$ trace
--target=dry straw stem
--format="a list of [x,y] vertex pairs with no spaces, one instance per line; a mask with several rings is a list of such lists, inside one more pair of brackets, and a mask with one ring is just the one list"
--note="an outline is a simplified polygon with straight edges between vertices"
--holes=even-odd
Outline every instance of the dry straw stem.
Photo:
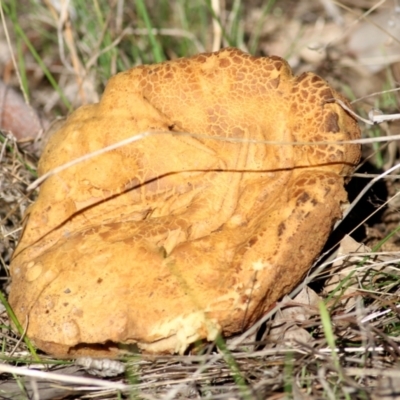
[[71,21],[69,13],[69,9],[70,1],[64,1],[60,3],[60,11],[58,15],[57,11],[48,0],[45,2],[52,14],[57,24],[57,33],[60,57],[65,67],[70,71],[71,67],[68,62],[65,55],[63,36],[70,54],[74,72],[82,101],[85,102],[85,94],[83,88],[83,80],[86,72],[79,58],[75,43]]
[[103,380],[91,378],[77,377],[48,372],[25,368],[26,367],[17,367],[5,364],[0,363],[0,372],[13,374],[30,377],[38,379],[47,379],[57,381],[59,382],[72,383],[79,385],[86,385],[86,388],[79,388],[86,390],[92,390],[101,388],[105,388],[117,390],[128,390],[130,386],[119,382],[111,382]]
[[14,54],[13,47],[11,43],[4,14],[3,7],[0,0],[0,12],[2,24],[4,31],[11,58],[13,65],[20,87],[21,91],[23,94],[26,104],[29,104],[29,99],[23,85],[22,80],[20,73]]
[[220,0],[211,0],[211,6],[214,14],[212,23],[213,29],[213,37],[212,52],[217,51],[219,50],[221,46],[222,36],[222,30],[220,21],[221,15],[221,9]]
[[375,125],[380,124],[384,122],[394,121],[400,119],[400,114],[380,115],[376,115],[374,110],[371,110],[368,115],[369,115],[369,119],[366,119],[358,115],[348,107],[347,107],[345,103],[339,99],[335,99],[335,103],[336,102],[349,113],[356,118],[369,125]]
[[[317,145],[342,144],[367,144],[381,142],[387,142],[395,140],[400,140],[400,135],[393,135],[381,137],[359,139],[343,141],[319,141],[309,142],[301,141],[287,142],[279,141],[257,140],[253,140],[245,138],[229,138],[216,136],[212,137],[205,135],[185,132],[147,131],[118,142],[106,147],[84,155],[49,171],[36,180],[28,186],[27,190],[30,191],[36,188],[48,178],[65,170],[75,165],[97,156],[124,146],[137,141],[145,139],[147,137],[155,135],[168,135],[189,136],[195,138],[228,142],[235,143],[252,143],[268,145],[289,146]],[[378,180],[392,172],[396,169],[396,166],[377,177]]]

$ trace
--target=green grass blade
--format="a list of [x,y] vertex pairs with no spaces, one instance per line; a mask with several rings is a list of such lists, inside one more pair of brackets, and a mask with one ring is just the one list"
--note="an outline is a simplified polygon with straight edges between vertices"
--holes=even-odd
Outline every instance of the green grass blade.
[[146,6],[143,0],[136,0],[136,4],[139,16],[143,19],[144,22],[149,35],[149,39],[151,46],[155,62],[161,62],[166,59],[161,48],[161,47],[156,39],[155,35],[153,33],[153,27],[151,23],[150,18],[147,11]]
[[[328,345],[331,350],[331,355],[333,363],[338,373],[339,380],[343,382],[344,378],[342,369],[340,363],[339,357],[337,353],[335,339],[333,330],[330,316],[327,308],[325,303],[322,300],[319,304],[319,310],[321,318],[321,321],[326,341]],[[350,400],[350,395],[346,392],[344,392],[344,398]]]
[[269,14],[273,7],[276,2],[276,0],[269,0],[265,6],[263,7],[262,14],[256,25],[256,26],[252,35],[249,42],[249,52],[254,55],[256,51],[259,46],[260,38],[263,26],[265,22],[265,17]]
[[284,391],[288,397],[291,395],[293,391],[293,378],[294,362],[295,362],[293,353],[292,352],[288,352],[285,356],[284,371],[283,370],[284,386]]
[[220,335],[216,340],[216,344],[219,349],[223,355],[225,360],[229,367],[232,372],[234,380],[240,391],[244,399],[251,399],[250,392],[245,380],[236,361],[227,347],[224,340]]
[[[20,335],[24,335],[24,329],[22,326],[19,322],[14,312],[5,297],[1,291],[0,293],[0,300],[1,302],[4,306],[11,320],[17,329]],[[35,349],[28,337],[25,334],[23,339],[30,352],[35,360],[39,362],[41,361],[37,354]]]
[[[27,47],[49,81],[52,86],[56,91],[69,111],[72,111],[72,106],[58,85],[53,76],[39,55],[29,39],[24,32],[19,23],[17,17],[16,4],[14,0],[12,3],[12,8],[8,8],[3,2],[0,2],[0,5],[11,20],[13,24],[14,29],[17,36]],[[20,71],[22,77],[25,75],[25,71]],[[25,65],[20,62],[20,67]]]
[[334,362],[335,367],[339,369],[339,363],[336,351],[336,346],[330,317],[326,306],[324,302],[321,301],[319,304],[319,309],[321,317],[322,326],[323,326],[324,333],[327,343],[330,348],[332,352],[332,358]]

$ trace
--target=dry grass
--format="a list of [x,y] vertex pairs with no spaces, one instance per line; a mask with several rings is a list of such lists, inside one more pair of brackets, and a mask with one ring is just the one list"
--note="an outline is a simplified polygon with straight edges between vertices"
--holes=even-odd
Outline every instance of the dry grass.
[[[284,398],[305,399],[390,399],[400,395],[399,377],[400,343],[400,257],[398,177],[399,156],[398,141],[381,142],[363,146],[364,163],[357,176],[378,177],[374,186],[354,207],[332,236],[324,252],[298,290],[310,287],[303,297],[285,298],[252,329],[239,337],[215,343],[185,356],[152,357],[140,355],[112,364],[104,360],[98,366],[89,365],[91,360],[61,361],[39,354],[40,364],[34,357],[20,335],[13,332],[6,310],[1,313],[0,398],[24,399],[81,398],[116,399],[120,398],[171,399],[179,398],[246,399]],[[32,105],[50,120],[84,103],[96,101],[110,75],[138,64],[173,58],[228,45],[234,45],[257,54],[277,54],[287,58],[297,73],[306,70],[315,71],[356,102],[356,110],[365,116],[371,107],[379,107],[385,114],[396,113],[399,108],[398,92],[389,90],[398,88],[400,64],[394,55],[399,54],[400,22],[392,2],[362,0],[334,1],[207,1],[136,1],[136,7],[123,1],[71,1],[68,9],[57,9],[58,1],[31,2],[2,1],[12,50],[16,56],[20,77],[19,81],[7,49],[6,38],[0,34],[0,67],[3,81],[16,87],[22,86]],[[3,283],[2,292],[7,295],[8,265],[22,228],[24,211],[35,198],[36,192],[28,192],[27,187],[35,178],[36,158],[29,146],[25,151],[8,132],[2,132],[0,147],[0,258]],[[390,122],[378,127],[363,127],[363,138],[399,135],[399,122]],[[365,178],[356,178],[348,188],[353,201],[367,182]],[[378,71],[366,66],[371,58],[391,59]],[[372,38],[358,43],[355,29],[362,25],[367,29],[362,37]],[[345,240],[338,246],[340,239],[351,230],[356,241]],[[368,28],[379,24],[382,34],[381,42],[377,41],[378,33]],[[365,42],[372,42],[370,50],[362,49]],[[391,168],[392,172],[385,177],[380,175]]]

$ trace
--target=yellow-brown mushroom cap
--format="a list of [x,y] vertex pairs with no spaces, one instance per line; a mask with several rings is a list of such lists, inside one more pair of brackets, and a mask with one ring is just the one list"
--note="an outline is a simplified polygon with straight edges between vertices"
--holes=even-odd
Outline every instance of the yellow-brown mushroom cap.
[[360,146],[341,142],[358,138],[360,134],[356,121],[332,99],[347,101],[318,76],[308,73],[294,77],[285,61],[277,57],[253,57],[233,48],[218,52],[131,69],[110,79],[100,103],[80,108],[69,117],[64,127],[52,137],[40,161],[40,174],[86,154],[143,132],[161,132],[80,163],[48,178],[41,187],[39,198],[29,211],[26,226],[12,263],[12,286],[10,300],[21,321],[29,314],[28,334],[43,350],[61,355],[93,352],[94,345],[112,343],[135,343],[149,351],[184,351],[190,343],[203,338],[213,340],[219,332],[229,336],[248,327],[300,280],[322,248],[346,198],[342,184],[359,160]]

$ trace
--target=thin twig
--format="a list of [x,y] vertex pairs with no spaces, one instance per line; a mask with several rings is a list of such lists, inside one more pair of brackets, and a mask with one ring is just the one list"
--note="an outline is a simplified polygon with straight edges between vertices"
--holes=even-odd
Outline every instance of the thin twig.
[[[250,139],[246,138],[230,138],[183,132],[161,131],[148,131],[136,135],[90,153],[84,155],[49,171],[36,180],[30,185],[28,186],[27,190],[30,191],[36,188],[49,177],[61,172],[66,169],[89,159],[145,138],[150,136],[163,134],[164,135],[189,136],[194,138],[227,142],[234,143],[245,143],[271,145],[288,146],[302,146],[306,145],[310,146],[336,144],[363,144],[368,143],[383,142],[400,139],[400,135],[394,135],[375,138],[358,139],[338,141],[318,141],[310,142],[300,141],[288,142]],[[296,166],[297,169],[303,166]],[[387,171],[393,171],[391,169]]]
[[7,27],[3,10],[3,7],[0,0],[0,13],[3,27],[6,38],[7,43],[12,61],[14,67],[20,87],[21,90],[23,94],[25,102],[29,105],[29,99],[25,90],[16,60],[14,54],[9,35]]
[[[49,372],[41,371],[33,369],[29,369],[24,367],[17,367],[0,363],[0,372],[32,377],[39,379],[51,380],[68,383],[72,383],[82,385],[89,385],[94,387],[98,387],[107,388],[118,390],[128,390],[130,386],[119,382],[112,382],[98,379],[81,377],[77,376],[70,376]],[[93,388],[89,389],[92,390]]]

